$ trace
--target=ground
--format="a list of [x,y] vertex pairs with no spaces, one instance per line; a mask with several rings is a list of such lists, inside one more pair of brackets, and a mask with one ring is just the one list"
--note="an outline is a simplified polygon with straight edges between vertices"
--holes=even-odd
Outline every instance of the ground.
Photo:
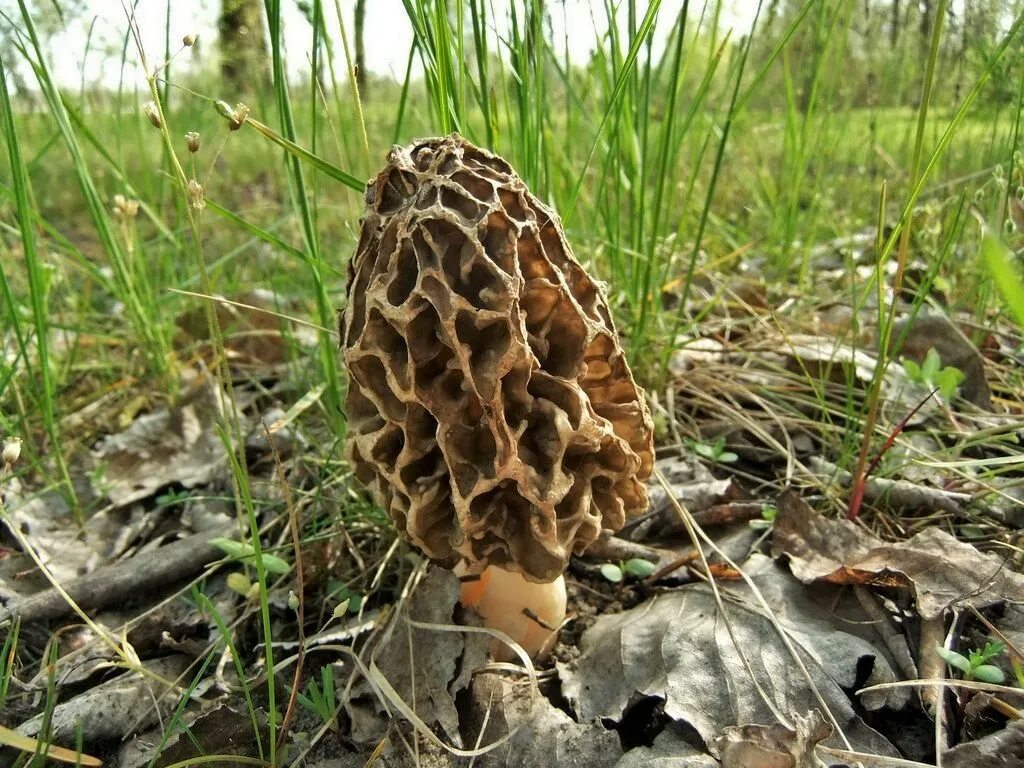
[[[711,30],[660,19],[666,38],[686,45],[645,49],[642,13],[601,43],[585,66],[561,60],[556,43],[484,29],[460,67],[426,55],[426,79],[374,80],[361,101],[349,90],[341,51],[321,82],[284,85],[219,104],[217,78],[162,66],[122,91],[59,92],[49,76],[50,51],[22,31],[1,62],[33,85],[3,79],[4,164],[0,185],[0,501],[0,765],[275,765],[761,766],[776,752],[791,766],[855,764],[865,752],[884,765],[986,766],[1024,749],[1021,464],[1022,368],[1020,91],[999,58],[1014,56],[1019,18],[967,53],[933,24],[934,50],[904,41],[885,70],[847,5],[823,3],[802,22],[724,41]],[[575,257],[599,283],[653,422],[656,463],[646,485],[650,507],[573,558],[567,571],[570,615],[552,655],[530,666],[487,663],[489,639],[458,601],[459,580],[404,540],[346,458],[346,390],[337,319],[349,303],[348,264],[358,245],[366,179],[385,165],[390,144],[457,131],[506,157],[535,195],[559,214]],[[439,14],[424,21],[419,50],[458,50],[457,21]],[[964,82],[955,89],[936,75],[936,60]]]

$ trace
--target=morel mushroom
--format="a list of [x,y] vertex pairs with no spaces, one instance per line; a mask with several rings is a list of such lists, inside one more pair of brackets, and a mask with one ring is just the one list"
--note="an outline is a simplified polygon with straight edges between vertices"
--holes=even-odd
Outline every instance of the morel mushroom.
[[349,371],[347,455],[359,480],[368,486],[401,533],[433,560],[477,574],[490,566],[518,573],[529,582],[550,583],[560,579],[571,555],[585,550],[604,529],[615,530],[648,506],[645,482],[653,467],[652,422],[642,394],[633,380],[601,290],[573,257],[557,216],[535,198],[505,160],[454,135],[392,148],[385,168],[368,185],[360,238],[349,269],[348,302],[342,322],[343,356]]

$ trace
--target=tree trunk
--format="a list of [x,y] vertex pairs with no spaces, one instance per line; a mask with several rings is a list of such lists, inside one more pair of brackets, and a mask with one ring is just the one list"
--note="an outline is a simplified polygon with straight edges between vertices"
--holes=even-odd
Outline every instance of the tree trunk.
[[222,82],[239,95],[253,94],[268,82],[267,64],[268,56],[260,0],[222,0],[221,11],[218,22]]
[[365,52],[364,29],[366,0],[356,0],[354,12],[355,64],[356,83],[362,98],[366,97],[367,82],[365,64]]
[[890,48],[894,50],[897,46],[900,29],[900,0],[892,0],[892,6],[890,28]]

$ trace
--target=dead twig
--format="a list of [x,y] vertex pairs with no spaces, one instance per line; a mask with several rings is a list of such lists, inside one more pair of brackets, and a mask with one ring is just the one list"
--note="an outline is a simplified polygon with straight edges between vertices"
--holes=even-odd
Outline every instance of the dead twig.
[[[224,556],[223,551],[208,542],[216,537],[234,537],[238,530],[233,525],[200,532],[157,549],[144,551],[128,559],[102,567],[90,573],[72,580],[61,587],[82,610],[95,610],[136,598],[142,593],[182,579]],[[23,623],[49,620],[69,614],[73,609],[66,599],[54,588],[50,588],[0,608],[0,627],[5,626],[15,616],[20,617]]]
[[692,515],[697,524],[703,527],[727,525],[734,523],[761,519],[765,505],[763,501],[735,501],[721,504],[716,504],[705,510],[693,512]]
[[676,558],[676,553],[669,550],[649,546],[621,538],[606,530],[601,533],[596,541],[588,547],[584,554],[586,557],[609,561],[622,561],[630,559],[642,559],[650,561],[660,567]]
[[[863,486],[863,501],[874,502],[883,499],[891,506],[901,508],[919,508],[938,509],[951,514],[961,514],[975,500],[971,494],[951,491],[923,486],[908,481],[873,477],[866,480]],[[852,481],[852,474],[841,469],[834,464],[820,457],[811,457],[810,463],[813,470],[820,475],[830,475],[846,485]]]

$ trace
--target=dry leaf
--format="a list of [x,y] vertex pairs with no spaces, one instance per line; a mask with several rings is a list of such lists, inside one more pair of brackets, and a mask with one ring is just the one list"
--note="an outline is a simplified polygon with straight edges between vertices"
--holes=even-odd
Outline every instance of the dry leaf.
[[[16,485],[5,494],[6,516],[3,525],[16,526],[58,582],[65,584],[122,557],[145,539],[159,519],[157,515],[135,507],[102,510],[88,517],[80,527],[73,521],[66,499],[56,491],[44,492],[36,496],[23,495],[20,486]],[[49,588],[50,584],[37,570],[26,553],[0,559],[0,605],[9,605]]]
[[[415,702],[415,713],[428,725],[439,724],[453,746],[461,746],[459,719],[454,702],[455,695],[468,685],[473,669],[484,664],[490,637],[477,634],[422,629],[399,617],[374,653],[377,668],[405,702]],[[454,625],[453,615],[459,596],[459,581],[450,571],[436,567],[430,569],[409,601],[408,616],[413,621],[441,625]],[[366,680],[359,680],[345,708],[363,730],[353,733],[354,741],[367,742],[381,738],[389,725],[378,700]]]
[[991,409],[991,391],[985,377],[983,358],[978,349],[946,315],[922,311],[912,320],[907,318],[897,322],[893,330],[894,341],[906,333],[904,344],[893,352],[920,363],[924,360],[929,350],[933,348],[939,355],[942,367],[955,367],[965,374],[959,389],[964,399],[982,408]]
[[946,768],[992,768],[997,765],[1007,767],[1024,765],[1024,719],[1011,722],[1002,730],[978,740],[961,744],[943,753],[942,765]]
[[[205,755],[223,754],[233,756],[257,757],[259,753],[253,733],[253,720],[250,714],[244,707],[234,708],[224,704],[218,704],[208,711],[186,714],[172,735],[164,741],[163,737],[164,729],[159,727],[126,742],[121,748],[116,765],[120,768],[162,768]],[[256,710],[260,729],[266,729],[266,716],[263,710]],[[196,745],[202,745],[202,751]]]
[[[728,726],[746,722],[770,722],[775,718],[754,684],[760,685],[781,711],[790,715],[819,706],[770,622],[756,606],[745,584],[722,584],[737,641],[752,669],[748,674],[725,627],[708,586],[693,585],[658,595],[630,611],[601,617],[582,636],[580,658],[571,666],[559,664],[564,693],[583,721],[601,717],[619,721],[638,695],[663,698],[665,715],[691,725],[708,742]],[[853,624],[828,613],[833,595],[819,595],[822,604],[813,601],[805,588],[765,557],[755,555],[745,566],[801,654],[813,680],[850,741],[863,751],[879,754],[896,754],[892,746],[858,717],[843,689],[857,685],[857,667],[868,668],[877,681],[895,679],[882,650],[849,632]]]
[[[90,743],[105,741],[118,741],[132,735],[136,729],[157,721],[158,716],[165,717],[177,702],[177,692],[170,692],[154,678],[146,677],[134,672],[127,672],[58,704],[53,710],[50,721],[52,741],[72,745],[78,733],[84,734]],[[145,662],[145,668],[154,675],[171,681],[186,670],[192,659],[184,655],[173,655]],[[37,735],[44,719],[41,714],[19,725],[16,731],[31,738]],[[160,713],[153,705],[155,700],[160,700]]]
[[472,703],[467,732],[475,739],[486,718],[488,727],[479,743],[484,744],[492,743],[514,730],[511,739],[475,761],[481,768],[530,768],[545,765],[585,768],[612,768],[623,754],[617,734],[596,723],[577,723],[537,691],[531,692],[529,684],[489,673],[475,675],[471,689]]
[[[750,350],[764,354],[781,353],[790,361],[789,366],[796,374],[847,386],[850,373],[866,388],[876,377],[877,357],[864,347],[856,347],[842,340],[830,337],[796,334],[765,338],[752,345]],[[885,420],[896,424],[918,407],[917,411],[907,422],[911,425],[923,423],[940,408],[935,398],[929,398],[930,387],[921,382],[912,381],[901,365],[888,365],[883,375],[881,406]]]
[[832,735],[832,727],[818,711],[814,710],[807,716],[794,715],[795,730],[779,724],[769,726],[757,725],[746,725],[726,728],[712,743],[720,756],[723,768],[817,768],[814,755],[815,745]]
[[805,583],[824,581],[839,584],[865,584],[906,589],[915,597],[919,614],[925,619],[934,619],[955,603],[979,608],[1009,600],[1019,600],[1024,591],[1024,576],[1012,571],[1004,561],[992,555],[985,554],[938,528],[926,528],[907,541],[886,544],[849,521],[824,518],[791,491],[780,496],[773,540],[773,554],[787,554],[794,575]]
[[[285,316],[293,313],[301,317],[306,313],[296,302],[267,290],[257,289],[228,297],[214,296],[216,316],[227,357],[232,367],[263,370],[276,368],[285,364],[289,358],[289,338],[307,347],[316,343],[316,333],[307,325],[290,323]],[[206,307],[201,306],[179,316],[176,323],[182,333],[176,342],[179,347],[198,341],[212,347]]]
[[208,380],[195,386],[177,407],[141,416],[125,432],[105,438],[94,452],[95,459],[104,467],[101,490],[117,507],[151,496],[159,489],[173,483],[189,488],[207,484],[217,476],[224,464],[224,448],[214,426],[222,407],[220,394]]
[[669,723],[655,739],[651,747],[641,746],[628,750],[616,765],[616,768],[718,768],[719,764],[717,760],[693,747],[684,737],[684,728],[674,723]]

